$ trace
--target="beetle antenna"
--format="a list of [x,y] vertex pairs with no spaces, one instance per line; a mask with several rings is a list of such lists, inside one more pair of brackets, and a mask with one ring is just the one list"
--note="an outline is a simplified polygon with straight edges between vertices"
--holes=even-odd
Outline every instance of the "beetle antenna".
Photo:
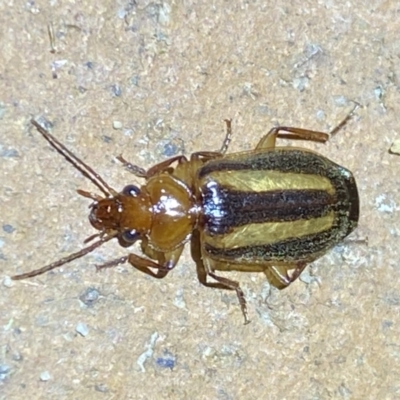
[[[43,267],[39,269],[33,270],[29,272],[17,275],[11,277],[11,279],[16,280],[20,280],[36,276],[52,270],[57,268],[74,260],[82,257],[91,252],[98,247],[99,247],[113,238],[117,235],[116,231],[115,233],[101,238],[89,246],[84,248],[77,252],[63,258],[55,262]],[[96,236],[94,235],[87,239],[92,239]],[[86,239],[85,243],[88,241]]]
[[77,193],[80,195],[86,198],[87,198],[91,199],[95,201],[99,201],[103,198],[102,197],[94,193],[85,191],[78,188]]
[[76,156],[52,135],[37,122],[36,120],[32,119],[31,122],[47,141],[50,145],[70,163],[77,169],[96,186],[100,189],[100,190],[106,197],[113,196],[117,195],[117,192],[106,183],[102,177],[89,166],[79,158]]

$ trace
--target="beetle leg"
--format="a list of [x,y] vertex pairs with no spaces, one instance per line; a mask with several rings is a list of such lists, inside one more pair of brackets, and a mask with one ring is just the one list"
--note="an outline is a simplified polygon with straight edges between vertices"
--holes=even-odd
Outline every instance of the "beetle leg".
[[349,112],[345,118],[335,127],[330,131],[330,136],[332,136],[334,135],[344,127],[347,123],[354,115],[357,109],[361,106],[358,102],[354,101],[353,100],[354,105],[353,109]]
[[188,161],[186,157],[182,155],[180,155],[171,158],[160,163],[155,165],[149,169],[147,170],[146,177],[147,179],[159,173],[168,171],[171,165],[176,161],[178,165],[187,163]]
[[[205,275],[203,280],[203,275],[198,273],[199,280],[204,286],[223,289],[231,290],[235,290],[237,295],[243,316],[244,316],[245,324],[248,324],[250,321],[248,317],[246,302],[244,294],[238,282],[224,277],[219,276],[214,273],[210,271],[206,271]],[[209,276],[216,280],[218,282],[207,282],[206,277]]]
[[151,267],[154,268],[165,269],[168,271],[172,270],[176,265],[182,253],[184,247],[183,245],[177,248],[170,252],[163,252],[157,251],[148,246],[146,241],[142,240],[142,252],[148,257],[156,261],[157,259],[158,267]]
[[298,278],[307,265],[307,263],[301,262],[294,264],[285,264],[276,266],[272,266],[265,268],[264,272],[270,284],[281,290],[285,288]]
[[[128,261],[131,265],[133,267],[144,273],[149,275],[155,278],[161,279],[165,277],[168,273],[169,269],[153,261],[139,256],[135,254],[131,253],[128,257]],[[155,273],[151,268],[155,269],[156,271]]]
[[225,154],[228,149],[229,146],[232,138],[232,134],[231,119],[225,119],[226,127],[226,134],[222,145],[220,150],[218,151],[206,151],[196,152],[191,155],[191,159],[194,160],[200,160],[204,162],[213,159],[221,157]]
[[[122,264],[128,262],[135,268],[142,272],[159,279],[164,278],[175,266],[183,250],[183,246],[182,246],[171,252],[166,253],[156,252],[153,254],[157,255],[157,262],[151,260],[147,258],[142,257],[132,253],[127,256],[122,257],[118,259],[113,260],[102,265],[96,267],[97,270],[114,267]],[[153,271],[153,269],[157,271]],[[146,253],[147,256],[147,250]]]
[[146,171],[146,170],[136,165],[129,162],[121,155],[116,158],[123,164],[124,167],[136,176],[143,178],[148,179],[158,173],[164,172],[169,170],[170,166],[175,162],[179,164],[187,163],[187,158],[182,155],[176,156],[161,162],[155,165]]
[[334,135],[346,125],[349,120],[353,117],[356,111],[360,107],[360,103],[354,102],[354,107],[340,123],[331,130],[329,134],[322,132],[299,128],[293,127],[288,127],[280,126],[273,128],[261,139],[256,148],[257,149],[263,149],[274,148],[277,137],[281,138],[300,140],[307,140],[319,142],[326,142],[330,137]]
[[223,156],[224,155],[219,152],[215,151],[200,151],[202,152],[198,152],[192,153],[191,157],[191,161],[192,160],[198,161],[197,160],[204,162],[217,158],[219,158]]
[[330,138],[329,134],[322,132],[299,128],[293,127],[289,127],[279,126],[273,128],[261,139],[256,148],[256,150],[274,148],[276,143],[276,138],[292,139],[303,140],[307,140],[319,142],[325,142]]
[[231,119],[225,119],[226,127],[226,135],[224,139],[223,143],[219,152],[221,155],[225,154],[228,149],[229,145],[231,141],[232,135]]
[[[238,282],[229,279],[224,277],[221,277],[212,272],[210,267],[209,267],[207,258],[202,256],[201,252],[200,235],[197,229],[192,233],[191,248],[191,253],[192,257],[196,264],[196,268],[198,279],[200,283],[207,287],[214,288],[229,290],[234,290],[236,292],[245,322],[246,325],[250,322],[248,318],[246,302],[244,294]],[[218,282],[207,282],[207,276],[209,276]],[[206,261],[206,264],[203,262]]]
[[[132,266],[140,271],[158,279],[163,279],[175,266],[177,264],[170,260],[162,264],[154,262],[154,261],[141,257],[135,254],[130,254],[128,257],[128,261]],[[152,269],[156,269],[155,273]]]
[[[140,271],[145,273],[155,278],[162,278],[166,276],[169,270],[165,268],[151,260],[138,256],[134,254],[130,254],[127,256],[121,257],[117,259],[108,262],[99,266],[96,266],[96,270],[98,271],[103,269],[115,267],[124,263],[129,262],[132,266]],[[157,272],[152,271],[150,268],[153,268],[157,270]]]

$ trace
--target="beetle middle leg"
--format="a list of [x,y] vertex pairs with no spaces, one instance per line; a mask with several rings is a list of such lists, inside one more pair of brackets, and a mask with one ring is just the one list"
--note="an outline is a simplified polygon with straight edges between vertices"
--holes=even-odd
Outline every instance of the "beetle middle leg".
[[[213,272],[209,271],[202,261],[201,264],[196,262],[197,268],[197,272],[198,278],[200,283],[207,287],[214,288],[229,290],[234,290],[236,292],[244,319],[246,325],[251,321],[248,318],[247,307],[245,297],[239,283],[236,281],[223,277],[217,275]],[[209,276],[218,282],[207,282],[207,276]]]
[[[236,292],[244,319],[246,325],[250,322],[248,318],[247,307],[245,297],[239,283],[230,279],[216,275],[210,268],[207,263],[204,262],[206,258],[202,256],[201,251],[200,239],[200,235],[197,230],[193,232],[191,243],[191,251],[192,257],[196,264],[197,275],[200,283],[207,287],[214,288],[229,290],[234,290]],[[217,282],[207,282],[207,276],[209,276]]]
[[203,162],[205,162],[213,159],[222,157],[227,151],[229,147],[232,137],[232,130],[231,119],[225,119],[224,121],[226,124],[226,134],[220,150],[218,151],[202,151],[196,152],[191,155],[191,160],[200,160]]

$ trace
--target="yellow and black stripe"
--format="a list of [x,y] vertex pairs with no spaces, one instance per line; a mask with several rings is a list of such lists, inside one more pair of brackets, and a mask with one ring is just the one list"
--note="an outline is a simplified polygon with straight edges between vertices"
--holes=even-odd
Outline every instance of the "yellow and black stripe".
[[204,225],[203,236],[203,250],[210,258],[237,264],[260,264],[268,262],[289,262],[310,261],[318,257],[353,231],[357,224],[359,215],[359,205],[357,188],[351,172],[316,153],[302,149],[285,147],[246,153],[233,154],[206,163],[198,171],[203,214],[200,222]]

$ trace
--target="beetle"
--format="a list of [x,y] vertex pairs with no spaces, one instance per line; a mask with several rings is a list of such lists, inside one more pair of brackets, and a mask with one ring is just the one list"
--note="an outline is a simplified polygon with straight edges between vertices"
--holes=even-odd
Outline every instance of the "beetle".
[[90,207],[89,222],[99,232],[86,239],[85,243],[96,240],[81,250],[39,269],[13,276],[14,280],[29,278],[57,268],[89,253],[106,242],[116,238],[122,247],[128,247],[140,240],[142,255],[131,253],[96,267],[98,270],[117,266],[128,262],[136,269],[158,279],[164,278],[176,265],[187,242],[191,242],[191,253],[196,266],[198,279],[204,286],[236,291],[245,323],[249,323],[245,297],[238,282],[219,275],[217,271],[263,272],[272,286],[283,289],[296,280],[307,265],[320,257],[350,234],[357,226],[359,215],[359,199],[355,179],[350,171],[314,151],[296,147],[276,147],[276,138],[297,139],[326,142],[330,134],[298,128],[278,126],[271,129],[260,141],[254,150],[230,154],[226,154],[232,135],[231,120],[226,120],[227,132],[221,150],[217,152],[207,151],[193,153],[189,159],[182,154],[163,161],[147,170],[128,162],[121,156],[116,158],[137,177],[146,180],[142,186],[127,185],[120,193],[108,185],[101,176],[69,150],[34,119],[32,123],[44,139],[98,188],[102,195],[82,190],[76,192],[93,201]]

